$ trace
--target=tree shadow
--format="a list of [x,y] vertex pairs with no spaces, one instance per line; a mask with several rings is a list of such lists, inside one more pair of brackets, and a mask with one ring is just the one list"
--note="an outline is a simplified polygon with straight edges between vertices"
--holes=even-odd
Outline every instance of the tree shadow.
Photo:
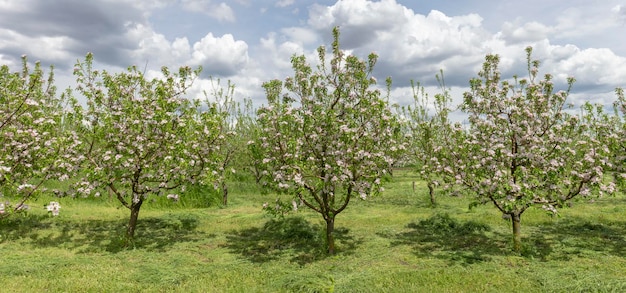
[[19,219],[14,219],[0,224],[0,242],[23,239],[27,239],[28,243],[36,247],[63,247],[76,250],[81,253],[108,252],[114,253],[131,249],[143,249],[149,251],[164,251],[176,243],[185,242],[193,242],[205,239],[209,236],[195,230],[199,223],[198,216],[191,214],[168,214],[160,217],[149,217],[139,219],[135,236],[132,241],[125,236],[127,220],[84,220],[79,222],[60,219],[53,219],[49,217],[29,215]]
[[[291,256],[290,261],[303,265],[322,259],[328,256],[325,250],[325,232],[320,225],[313,225],[301,217],[294,216],[270,220],[261,227],[254,227],[229,232],[226,237],[228,241],[223,246],[227,248],[234,253],[240,254],[253,262],[266,262]],[[355,238],[349,234],[349,230],[344,228],[335,228],[336,246],[339,254],[352,254],[362,241]]]
[[438,213],[427,219],[414,223],[407,224],[408,231],[395,234],[383,233],[378,233],[379,236],[395,239],[391,242],[391,246],[406,245],[412,246],[415,254],[420,257],[434,257],[446,260],[455,263],[461,263],[465,265],[492,260],[490,256],[499,255],[504,255],[511,252],[503,235],[491,231],[490,227],[485,224],[473,221],[462,223],[446,214]]
[[583,257],[591,252],[609,254],[621,257],[626,257],[626,222],[612,222],[606,223],[592,222],[586,219],[575,217],[570,217],[563,219],[559,219],[558,222],[551,222],[541,226],[529,235],[529,244],[525,246],[527,256],[538,257],[545,260],[548,259],[569,260],[576,256]]
[[[472,221],[462,223],[452,218],[447,214],[436,214],[420,222],[407,224],[408,231],[395,234],[385,233],[377,233],[381,236],[394,239],[391,243],[392,246],[405,245],[411,246],[418,257],[434,257],[447,260],[456,263],[469,264],[491,260],[492,256],[507,255],[515,255],[510,245],[512,236],[507,233],[492,232],[488,225]],[[528,226],[527,236],[523,238],[521,256],[545,261],[552,260],[568,261],[575,257],[591,257],[598,253],[614,255],[620,257],[626,257],[626,222],[612,222],[604,223],[592,222],[583,218],[572,217],[549,222],[536,226]]]

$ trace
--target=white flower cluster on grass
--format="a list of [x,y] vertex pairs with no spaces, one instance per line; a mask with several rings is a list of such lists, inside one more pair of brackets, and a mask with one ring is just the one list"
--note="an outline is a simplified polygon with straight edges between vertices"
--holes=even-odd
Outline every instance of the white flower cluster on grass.
[[60,205],[58,202],[52,201],[46,206],[47,211],[53,215],[54,216],[58,216],[60,211],[61,206]]

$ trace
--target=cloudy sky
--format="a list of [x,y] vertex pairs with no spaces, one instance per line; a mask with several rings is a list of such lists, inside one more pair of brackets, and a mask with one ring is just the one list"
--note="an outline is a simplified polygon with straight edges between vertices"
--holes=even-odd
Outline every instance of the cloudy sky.
[[236,86],[238,100],[249,96],[259,106],[264,100],[261,83],[276,78],[283,79],[291,74],[289,59],[294,54],[304,54],[313,60],[318,45],[329,44],[333,26],[340,26],[342,47],[363,58],[372,51],[380,55],[375,74],[381,80],[390,75],[394,82],[393,101],[404,104],[411,100],[409,80],[419,81],[432,91],[436,83],[435,75],[442,68],[446,76],[446,85],[452,88],[455,100],[459,100],[471,77],[475,77],[486,54],[495,53],[502,57],[501,69],[505,77],[525,74],[525,47],[534,46],[534,57],[542,61],[542,73],[552,73],[559,85],[570,75],[577,79],[571,99],[576,103],[587,100],[608,104],[614,100],[613,88],[626,86],[626,0],[499,0],[383,0],[377,1],[355,0],[333,1],[287,0],[45,0],[0,0],[0,63],[19,70],[20,57],[25,54],[30,61],[40,60],[44,66],[54,65],[59,88],[73,85],[71,70],[74,64],[88,52],[93,52],[99,68],[118,72],[130,65],[146,66],[149,74],[158,71],[161,66],[202,65],[204,78],[195,83],[196,93],[209,85],[208,76],[232,81]]

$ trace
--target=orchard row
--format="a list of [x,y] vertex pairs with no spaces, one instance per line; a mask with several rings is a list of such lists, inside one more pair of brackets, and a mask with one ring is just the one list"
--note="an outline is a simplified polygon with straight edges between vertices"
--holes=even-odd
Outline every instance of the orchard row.
[[[91,53],[75,65],[76,86],[59,94],[55,88],[52,70],[47,76],[38,63],[32,71],[24,57],[22,72],[13,72],[6,66],[0,67],[0,191],[18,201],[12,204],[3,203],[2,218],[24,209],[27,200],[37,192],[54,192],[60,196],[98,196],[105,192],[116,197],[131,212],[126,236],[133,238],[140,209],[149,196],[166,196],[174,201],[190,185],[212,186],[222,192],[225,205],[228,199],[227,177],[235,172],[250,172],[262,187],[277,191],[288,197],[264,208],[270,213],[281,213],[302,207],[314,210],[325,219],[327,252],[335,253],[333,230],[336,216],[346,209],[351,200],[362,200],[381,191],[384,177],[400,164],[412,165],[428,184],[433,205],[435,187],[450,193],[462,193],[475,199],[475,204],[491,204],[512,220],[514,249],[519,250],[521,243],[521,216],[529,207],[538,206],[553,214],[568,201],[575,198],[611,194],[625,187],[626,141],[626,102],[622,89],[616,89],[615,113],[606,113],[601,105],[586,104],[578,111],[569,111],[567,98],[574,79],[568,79],[569,88],[560,92],[555,89],[550,75],[539,76],[539,62],[531,59],[532,48],[527,49],[528,77],[504,79],[500,76],[498,55],[488,55],[478,76],[472,79],[460,105],[453,105],[440,73],[441,92],[431,99],[418,84],[414,85],[414,104],[404,107],[389,104],[389,78],[386,92],[376,89],[372,72],[378,57],[373,53],[364,60],[347,54],[339,48],[339,30],[335,29],[331,49],[318,48],[319,66],[312,67],[303,56],[292,56],[293,76],[283,81],[274,80],[264,83],[268,105],[253,110],[249,102],[242,106],[233,100],[234,85],[208,92],[205,100],[191,100],[184,95],[200,72],[184,66],[175,73],[164,67],[160,78],[148,79],[136,66],[118,74],[94,69]],[[447,116],[457,108],[467,114],[469,125],[453,124]],[[69,182],[64,190],[49,190],[44,188],[50,180]]]

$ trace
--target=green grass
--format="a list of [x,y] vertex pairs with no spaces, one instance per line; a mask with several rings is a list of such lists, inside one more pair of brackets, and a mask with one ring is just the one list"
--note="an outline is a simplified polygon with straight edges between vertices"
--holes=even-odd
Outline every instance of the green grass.
[[[326,256],[323,252],[323,225],[320,215],[307,211],[282,219],[269,217],[260,210],[263,202],[272,200],[272,195],[262,195],[249,183],[232,184],[229,207],[216,206],[214,197],[206,199],[214,206],[206,208],[192,208],[196,203],[181,207],[159,199],[142,207],[135,243],[129,245],[123,237],[129,213],[112,198],[82,199],[60,198],[61,215],[54,218],[47,215],[42,206],[54,198],[42,196],[30,202],[31,210],[27,216],[17,215],[0,223],[0,292],[348,292],[626,292],[626,223],[623,216],[626,211],[626,200],[621,196],[578,202],[554,218],[537,209],[531,209],[522,216],[523,252],[521,256],[511,251],[510,223],[502,219],[495,208],[489,205],[468,209],[469,202],[466,198],[440,197],[437,208],[431,208],[425,185],[418,181],[416,192],[412,190],[413,177],[407,172],[397,172],[383,194],[365,201],[355,201],[336,218],[338,255]],[[198,201],[201,195],[196,193],[193,200]]]

